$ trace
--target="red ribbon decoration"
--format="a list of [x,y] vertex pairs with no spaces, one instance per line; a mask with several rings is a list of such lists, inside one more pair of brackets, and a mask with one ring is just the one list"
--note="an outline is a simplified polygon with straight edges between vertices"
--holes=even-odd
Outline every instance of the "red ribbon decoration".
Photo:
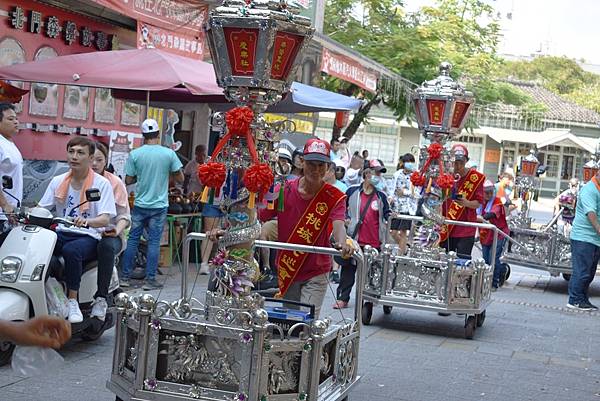
[[215,159],[224,147],[227,146],[229,140],[236,137],[241,137],[245,138],[248,146],[252,161],[254,164],[258,164],[258,157],[255,144],[252,135],[251,124],[254,118],[254,113],[250,107],[236,107],[226,113],[225,119],[227,127],[227,134],[221,138],[217,144],[212,154],[211,159]]
[[439,159],[441,155],[443,149],[442,145],[436,142],[429,144],[428,150],[429,158],[432,159]]
[[210,162],[203,164],[198,167],[198,176],[201,182],[206,186],[211,188],[220,189],[225,181],[226,177],[226,171],[225,167],[222,163],[214,162]]
[[450,174],[442,174],[437,178],[436,183],[441,189],[449,189],[453,187],[454,183],[454,177]]
[[244,176],[243,181],[247,189],[251,192],[259,194],[260,199],[266,193],[268,192],[274,180],[274,176],[268,164],[264,163],[259,164],[254,164],[247,169]]
[[421,187],[425,185],[425,177],[418,172],[413,172],[410,177],[410,180],[412,184],[416,187]]

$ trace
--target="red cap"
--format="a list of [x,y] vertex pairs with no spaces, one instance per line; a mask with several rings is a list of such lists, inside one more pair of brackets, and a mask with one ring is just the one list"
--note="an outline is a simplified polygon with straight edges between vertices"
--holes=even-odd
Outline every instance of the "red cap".
[[451,149],[454,155],[456,161],[457,160],[464,160],[468,159],[469,155],[468,150],[465,145],[459,144],[454,144]]
[[304,147],[304,161],[318,161],[322,162],[331,163],[330,150],[330,144],[327,142],[317,138],[312,138],[307,141]]

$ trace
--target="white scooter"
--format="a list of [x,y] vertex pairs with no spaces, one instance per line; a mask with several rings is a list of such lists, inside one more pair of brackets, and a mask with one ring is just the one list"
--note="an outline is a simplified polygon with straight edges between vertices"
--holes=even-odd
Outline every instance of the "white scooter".
[[[53,217],[52,213],[43,208],[23,209],[19,204],[14,215],[22,224],[11,229],[0,250],[0,320],[23,321],[39,315],[49,315],[45,282],[52,276],[62,285],[66,297],[66,286],[64,282],[64,262],[61,257],[52,256],[58,235],[49,227],[59,223],[68,226],[73,224],[71,220],[65,218]],[[84,266],[79,293],[79,301],[84,320],[80,323],[72,324],[72,333],[87,341],[97,340],[108,329],[114,325],[112,313],[107,313],[104,321],[90,317],[91,305],[97,286],[97,261],[91,261]],[[15,345],[8,342],[0,342],[0,366],[9,363]],[[113,304],[113,299],[120,291],[116,269],[114,267],[107,302],[110,308]],[[88,189],[86,193],[86,201],[76,207],[88,202],[97,202],[100,198],[100,192],[96,189]],[[12,179],[4,175],[2,182],[4,193],[12,197],[5,189],[12,189]]]

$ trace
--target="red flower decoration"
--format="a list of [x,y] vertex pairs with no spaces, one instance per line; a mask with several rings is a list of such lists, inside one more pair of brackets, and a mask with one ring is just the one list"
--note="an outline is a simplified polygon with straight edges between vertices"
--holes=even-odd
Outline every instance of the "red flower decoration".
[[425,185],[425,177],[418,172],[413,172],[410,177],[410,180],[413,185],[417,187],[421,187]]
[[268,164],[262,163],[260,164],[255,164],[249,167],[245,172],[243,180],[246,187],[250,192],[261,194],[267,193],[274,181],[274,177],[272,172]]
[[444,174],[440,176],[439,176],[436,181],[437,186],[441,188],[442,189],[449,189],[453,187],[454,183],[454,177],[450,174]]
[[436,142],[429,144],[428,151],[429,157],[432,159],[438,159],[441,155],[443,149],[442,145]]
[[225,181],[226,177],[226,169],[224,164],[216,162],[210,162],[203,164],[198,167],[198,176],[201,182],[205,185],[209,187],[218,189],[222,186]]
[[244,136],[250,133],[251,129],[250,126],[253,120],[254,116],[254,112],[248,107],[236,107],[226,113],[225,119],[227,128],[232,135],[237,136]]

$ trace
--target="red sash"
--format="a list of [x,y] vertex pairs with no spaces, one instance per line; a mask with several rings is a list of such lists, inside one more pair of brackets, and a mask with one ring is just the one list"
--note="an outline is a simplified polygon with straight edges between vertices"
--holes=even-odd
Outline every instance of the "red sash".
[[[489,229],[479,228],[480,243],[485,243],[492,230]],[[499,197],[495,197],[492,206],[503,206],[502,202]],[[484,205],[482,213],[485,214],[485,207]],[[501,209],[501,213],[504,211],[502,207]],[[500,217],[502,216],[497,216]]]
[[[325,229],[330,236],[332,231],[332,227],[328,220],[331,211],[339,202],[345,198],[345,194],[331,184],[325,183],[310,203],[299,220],[286,242],[289,243],[313,246]],[[284,250],[279,252],[277,261],[278,271],[279,291],[276,296],[280,297],[284,296],[300,270],[308,256],[308,253],[295,251]]]
[[[485,175],[473,169],[467,173],[467,177],[457,192],[458,194],[462,194],[466,200],[472,200],[472,198],[478,188],[485,180]],[[452,201],[445,214],[445,218],[450,220],[459,221],[464,211],[465,207],[454,201]],[[455,226],[453,225],[443,225],[440,234],[440,242],[444,242],[447,240]]]

